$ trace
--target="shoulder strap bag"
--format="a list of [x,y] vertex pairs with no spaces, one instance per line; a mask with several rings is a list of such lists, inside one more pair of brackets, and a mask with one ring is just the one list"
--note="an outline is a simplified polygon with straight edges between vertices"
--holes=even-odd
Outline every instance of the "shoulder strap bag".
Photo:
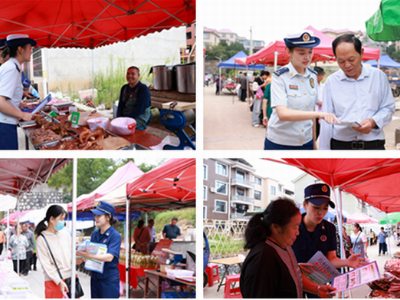
[[[135,243],[132,247],[132,249],[134,249],[138,251],[140,251],[140,250],[135,248],[138,247],[136,245],[136,241]],[[142,233],[144,228],[142,228],[142,230],[139,235],[138,237],[138,241]]]
[[[67,294],[70,299],[71,297],[71,278],[68,278],[64,280],[59,269],[55,259],[53,255],[49,245],[46,238],[45,238],[43,234],[39,235],[42,236],[46,243],[53,261],[57,269],[59,275],[62,281],[63,280],[65,282],[68,288],[68,292]],[[83,290],[78,277],[76,277],[75,286],[75,298],[79,298],[83,296],[84,294]]]

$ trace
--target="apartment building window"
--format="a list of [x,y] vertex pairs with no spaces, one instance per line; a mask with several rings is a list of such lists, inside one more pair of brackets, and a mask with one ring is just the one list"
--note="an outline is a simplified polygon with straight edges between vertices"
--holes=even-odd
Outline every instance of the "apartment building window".
[[226,195],[227,193],[227,184],[219,181],[216,181],[216,191],[217,193]]
[[216,173],[222,175],[227,176],[227,168],[228,170],[227,166],[217,162],[216,165]]
[[236,194],[239,196],[244,196],[245,194],[245,190],[246,189],[242,188],[237,187],[236,190]]
[[254,207],[253,211],[260,210],[261,210],[261,207],[257,206],[254,206]]
[[203,206],[203,219],[207,219],[207,206]]
[[276,187],[275,186],[271,186],[271,195],[276,195]]
[[210,33],[203,33],[203,38],[205,39],[209,39],[210,37]]
[[203,186],[203,200],[206,201],[207,201],[207,186]]
[[217,200],[215,200],[215,212],[220,213],[227,213],[227,201]]
[[256,177],[254,177],[254,183],[258,185],[262,185],[261,180],[260,178]]
[[280,185],[278,185],[278,191],[281,192],[282,190],[282,186]]
[[230,38],[233,38],[233,34],[230,34]]
[[259,191],[254,191],[254,196],[255,200],[261,200],[261,192]]
[[226,34],[222,34],[222,38],[226,38]]
[[237,171],[236,176],[237,182],[242,183],[244,182],[245,177],[245,173],[241,171]]
[[205,165],[203,165],[203,180],[207,180],[207,166]]
[[192,37],[192,33],[191,32],[187,32],[186,34],[186,38],[190,40]]

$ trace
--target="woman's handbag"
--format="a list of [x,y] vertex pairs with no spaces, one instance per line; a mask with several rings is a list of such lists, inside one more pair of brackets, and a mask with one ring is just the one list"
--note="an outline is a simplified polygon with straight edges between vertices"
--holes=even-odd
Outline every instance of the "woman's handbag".
[[[59,269],[51,250],[46,238],[45,238],[43,234],[41,234],[45,241],[49,250],[50,254],[57,269],[59,275],[62,281],[63,280],[65,282],[68,288],[68,292],[67,294],[70,299],[71,297],[71,282],[72,282],[71,278],[68,278],[64,280]],[[75,286],[75,298],[79,298],[85,295],[84,294],[84,293],[78,277],[76,277]]]

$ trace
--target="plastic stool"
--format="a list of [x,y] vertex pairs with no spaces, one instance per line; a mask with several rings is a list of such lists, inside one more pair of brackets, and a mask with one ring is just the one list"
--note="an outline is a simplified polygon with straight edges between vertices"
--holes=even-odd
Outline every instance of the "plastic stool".
[[233,275],[227,275],[226,277],[224,294],[224,298],[242,298],[241,292],[240,291],[240,287],[235,288],[231,288],[231,284],[240,281],[240,274],[237,274]]
[[211,288],[212,287],[214,282],[216,281],[220,282],[219,271],[218,265],[216,264],[209,264],[207,268],[206,267],[206,272],[208,276],[208,284]]

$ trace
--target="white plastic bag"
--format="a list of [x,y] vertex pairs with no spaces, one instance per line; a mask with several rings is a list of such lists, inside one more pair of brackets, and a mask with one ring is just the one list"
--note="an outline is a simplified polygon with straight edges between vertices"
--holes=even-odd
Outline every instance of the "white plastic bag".
[[131,135],[134,134],[136,125],[136,121],[132,118],[126,117],[121,117],[113,120],[111,122],[110,130],[114,133],[121,136]]
[[106,117],[100,117],[96,118],[93,118],[88,120],[87,122],[91,131],[93,131],[97,129],[97,127],[102,127],[103,129],[107,129],[109,124],[109,119]]

